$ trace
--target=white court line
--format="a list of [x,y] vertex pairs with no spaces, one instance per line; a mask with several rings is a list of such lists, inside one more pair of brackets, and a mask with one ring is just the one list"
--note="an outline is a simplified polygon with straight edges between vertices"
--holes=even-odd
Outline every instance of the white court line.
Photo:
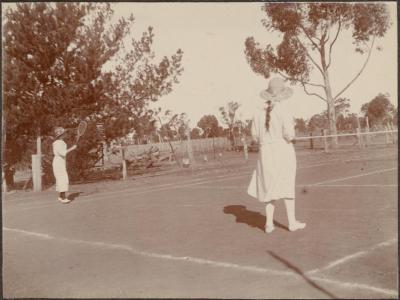
[[377,174],[383,173],[395,170],[397,170],[397,168],[391,168],[387,169],[384,169],[372,171],[373,172],[364,173],[356,175],[345,177],[333,179],[307,185],[308,186],[315,186],[322,185],[328,183],[338,182],[343,181],[350,179],[356,178]]
[[[27,231],[25,230],[3,227],[3,230],[25,234],[30,236],[61,241],[74,244],[78,244],[104,248],[109,249],[117,249],[127,251],[134,254],[146,257],[194,263],[201,265],[208,265],[214,267],[221,267],[228,268],[240,271],[247,271],[255,273],[260,273],[301,278],[301,276],[295,273],[287,271],[283,271],[259,267],[242,265],[226,262],[216,261],[188,256],[175,256],[168,254],[162,254],[137,250],[127,245],[91,241],[63,238],[58,238],[45,234]],[[317,281],[333,284],[343,288],[367,290],[391,296],[397,296],[398,292],[395,290],[380,288],[369,285],[339,281],[315,276],[311,276],[310,279]]]
[[[336,185],[332,184],[334,185],[320,185],[314,186],[318,188],[321,187],[383,187],[381,188],[390,187],[398,187],[398,185],[373,184],[367,185],[345,185],[347,184],[341,185]],[[240,185],[236,186],[194,186],[189,188],[198,189],[211,189],[209,188],[216,189],[222,189],[220,190],[227,189],[245,189],[249,186],[248,185],[244,186],[238,186]],[[304,188],[308,186],[310,186],[306,184],[301,184],[294,186],[297,188]]]
[[315,187],[398,187],[398,185],[392,184],[362,184],[358,185],[346,184],[326,184],[320,184]]
[[344,257],[334,261],[323,267],[308,271],[306,274],[312,274],[330,269],[346,262],[355,258],[360,257],[367,255],[373,251],[377,249],[395,244],[398,240],[397,238],[393,238],[393,239],[380,243],[364,251],[360,251]]
[[370,285],[355,283],[338,281],[326,278],[311,276],[310,275],[310,279],[315,280],[313,281],[328,283],[336,285],[341,287],[342,288],[358,289],[365,290],[369,290],[369,291],[387,295],[390,296],[398,297],[398,291],[396,290],[387,289],[375,287]]

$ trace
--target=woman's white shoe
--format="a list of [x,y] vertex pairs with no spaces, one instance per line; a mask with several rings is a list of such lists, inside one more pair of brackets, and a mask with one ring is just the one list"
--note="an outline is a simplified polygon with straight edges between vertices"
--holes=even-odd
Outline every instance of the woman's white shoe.
[[297,222],[293,225],[289,226],[289,231],[295,231],[299,229],[304,229],[306,227],[306,223]]
[[63,203],[67,203],[71,202],[71,200],[67,198],[63,199],[59,197],[58,200]]
[[267,225],[265,228],[265,232],[267,233],[271,233],[275,228],[274,225],[270,226]]

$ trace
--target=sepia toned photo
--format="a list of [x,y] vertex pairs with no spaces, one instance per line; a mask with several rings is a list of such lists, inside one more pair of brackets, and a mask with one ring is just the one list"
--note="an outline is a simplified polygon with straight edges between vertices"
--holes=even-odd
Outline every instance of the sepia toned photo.
[[397,2],[275,2],[2,2],[2,9],[2,295],[4,299],[27,298],[116,298],[291,299],[398,299],[398,47]]

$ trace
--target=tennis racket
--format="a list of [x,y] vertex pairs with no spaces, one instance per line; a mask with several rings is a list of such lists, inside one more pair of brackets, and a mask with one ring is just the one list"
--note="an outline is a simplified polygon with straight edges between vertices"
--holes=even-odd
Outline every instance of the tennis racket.
[[85,121],[81,121],[78,126],[77,130],[77,134],[76,143],[78,142],[81,136],[83,136],[86,130],[87,126],[87,122]]

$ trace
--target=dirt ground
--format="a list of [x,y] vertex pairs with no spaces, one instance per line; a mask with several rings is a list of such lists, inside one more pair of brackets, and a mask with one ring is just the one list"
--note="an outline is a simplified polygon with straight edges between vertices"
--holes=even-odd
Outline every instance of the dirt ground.
[[358,151],[298,152],[298,160],[296,212],[298,219],[307,223],[306,229],[293,232],[288,231],[284,203],[277,203],[275,218],[276,230],[269,235],[264,232],[265,206],[246,194],[246,190],[258,155],[252,152],[248,161],[244,161],[242,153],[231,153],[222,160],[217,160],[191,168],[143,176],[130,177],[127,181],[107,181],[71,186],[72,203],[66,204],[57,203],[54,188],[40,193],[25,192],[3,195],[2,206],[3,228],[3,297],[8,298],[39,297],[61,298],[189,298],[371,298],[398,298],[398,177],[397,146],[367,148]]

